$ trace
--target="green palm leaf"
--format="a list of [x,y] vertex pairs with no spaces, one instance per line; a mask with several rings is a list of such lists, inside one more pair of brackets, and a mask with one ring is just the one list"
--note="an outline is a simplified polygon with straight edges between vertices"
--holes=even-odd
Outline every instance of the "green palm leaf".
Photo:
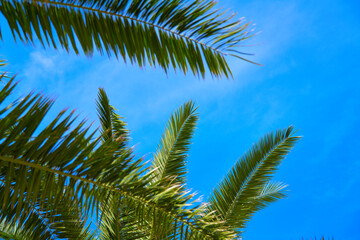
[[99,117],[102,128],[101,132],[103,141],[111,140],[112,141],[115,139],[120,140],[124,143],[122,147],[124,147],[129,139],[129,132],[126,128],[126,124],[123,120],[123,118],[116,113],[116,109],[111,105],[109,100],[104,89],[100,88],[99,90],[97,104],[98,117]]
[[187,172],[186,163],[187,154],[196,125],[198,118],[195,107],[193,102],[187,102],[176,111],[174,115],[171,116],[161,140],[156,153],[154,156],[152,167],[154,170],[154,180],[157,181],[166,178],[176,183],[185,184],[185,176]]
[[128,207],[126,208],[121,208],[121,200],[115,196],[111,196],[105,202],[101,204],[101,216],[99,229],[100,233],[100,239],[105,240],[110,240],[119,239],[123,240],[142,239],[146,238],[148,230],[147,232],[139,228],[134,212],[135,210]]
[[30,232],[25,230],[17,225],[11,224],[5,223],[7,222],[3,222],[1,223],[0,224],[0,239],[7,240],[32,240],[37,235],[34,235]]
[[0,11],[6,19],[14,37],[26,43],[34,43],[37,38],[43,46],[62,47],[68,51],[73,50],[78,54],[82,50],[86,55],[91,56],[95,49],[110,56],[121,57],[126,61],[128,60],[141,66],[148,64],[152,66],[159,66],[166,71],[170,69],[178,69],[186,74],[189,70],[196,75],[205,76],[205,72],[209,71],[212,76],[219,77],[223,76],[228,77],[232,75],[225,58],[227,55],[235,57],[251,62],[243,57],[242,53],[236,50],[238,45],[251,36],[250,23],[239,20],[233,20],[235,15],[230,15],[220,9],[216,9],[216,2],[209,0],[120,0],[115,1],[107,0],[35,0],[29,1],[11,0],[0,0]]
[[[98,110],[102,128],[99,132],[91,132],[85,121],[77,121],[73,113],[61,112],[44,127],[39,128],[54,101],[38,94],[31,93],[5,107],[0,107],[0,223],[0,236],[6,239],[16,238],[31,239],[79,239],[83,240],[98,239],[235,239],[254,212],[285,196],[285,184],[271,181],[273,173],[298,140],[291,127],[268,134],[252,147],[234,166],[214,191],[207,204],[198,203],[193,194],[185,188],[186,160],[188,150],[198,117],[193,102],[189,102],[180,107],[171,117],[156,153],[151,167],[135,156],[132,149],[127,146],[128,134],[124,123],[111,106],[104,90],[100,89],[98,103]],[[0,91],[0,105],[7,101],[15,86],[13,77]],[[94,220],[98,227],[98,236],[90,231],[86,219]]]
[[[110,142],[115,142],[119,143],[117,151],[120,153],[122,151],[129,153],[130,149],[127,149],[127,145],[129,140],[129,132],[126,128],[126,123],[122,120],[123,118],[118,115],[115,111],[114,107],[110,105],[110,102],[106,94],[105,90],[100,88],[98,94],[97,107],[98,115],[102,128],[100,132],[103,143]],[[129,159],[117,158],[118,162],[114,161],[113,165],[114,164],[119,164],[121,165],[129,163]],[[133,178],[128,178],[127,181],[130,182]],[[136,165],[132,165],[136,168],[139,167]],[[132,169],[128,169],[131,171],[136,169]]]
[[235,165],[215,189],[209,200],[209,211],[214,211],[223,222],[231,228],[235,230],[244,228],[246,223],[250,218],[254,212],[264,207],[270,203],[285,196],[283,189],[286,186],[280,183],[269,182],[274,172],[278,166],[299,139],[299,137],[293,136],[293,127],[289,127],[266,135],[245,154]]
[[[41,201],[24,201],[20,199],[13,187],[11,187],[9,199],[17,199],[17,204],[21,204],[22,208],[23,209],[15,208],[10,201],[7,206],[3,206],[0,212],[0,220],[3,224],[4,229],[2,230],[5,235],[8,234],[16,239],[69,239],[88,240],[91,235],[88,228],[85,227],[85,223],[86,219],[83,212],[76,202],[75,198],[69,199],[65,196],[59,201],[55,202],[48,199],[46,203],[41,205],[38,203]],[[5,192],[4,183],[1,181],[0,191],[0,195],[4,196]],[[39,198],[42,194],[41,191],[38,194]]]
[[[142,159],[135,159],[130,149],[117,150],[123,145],[123,141],[106,141],[101,143],[101,137],[94,139],[95,133],[90,132],[89,128],[84,127],[85,122],[76,123],[72,113],[66,115],[63,111],[43,129],[39,129],[40,124],[52,105],[53,101],[40,95],[29,94],[22,99],[0,110],[0,180],[3,184],[3,192],[0,196],[0,212],[14,212],[16,220],[23,216],[29,216],[35,209],[28,207],[30,203],[40,209],[54,208],[63,202],[67,203],[74,202],[82,214],[91,216],[93,212],[100,213],[102,204],[112,198],[119,199],[119,209],[128,209],[133,211],[133,216],[136,220],[138,229],[150,229],[150,236],[154,239],[164,239],[167,235],[176,238],[181,235],[185,239],[211,239],[215,235],[219,235],[225,238],[233,234],[232,232],[221,228],[221,222],[205,220],[200,224],[196,224],[194,217],[203,211],[203,207],[191,203],[192,195],[184,192],[181,184],[169,184],[164,179],[150,185],[154,173],[143,166]],[[14,86],[11,79],[0,92],[0,103],[4,101],[10,94]],[[66,217],[65,211],[62,216]]]

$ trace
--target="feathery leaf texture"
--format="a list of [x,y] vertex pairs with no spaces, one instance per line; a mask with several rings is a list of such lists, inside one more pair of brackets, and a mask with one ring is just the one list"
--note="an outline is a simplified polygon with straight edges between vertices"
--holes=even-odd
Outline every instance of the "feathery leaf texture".
[[[292,135],[292,127],[267,135],[242,158],[237,163],[215,190],[208,204],[200,202],[185,186],[186,160],[188,150],[198,117],[194,103],[189,102],[180,107],[171,117],[160,144],[151,167],[141,158],[136,157],[128,143],[128,133],[124,123],[111,105],[104,90],[100,89],[97,104],[102,130],[91,132],[85,121],[78,121],[72,112],[62,111],[44,127],[39,127],[54,101],[39,94],[31,93],[7,106],[3,106],[16,85],[12,77],[0,91],[0,236],[6,239],[74,239],[83,240],[106,239],[194,239],[233,239],[240,235],[240,231],[254,212],[285,196],[284,184],[270,181],[271,175],[298,139]],[[96,232],[88,223],[89,218],[98,226]]]
[[243,41],[253,36],[251,23],[243,20],[234,20],[236,14],[229,14],[225,11],[216,8],[216,2],[209,0],[79,0],[0,0],[0,13],[6,18],[15,40],[20,38],[21,42],[34,44],[37,38],[43,46],[61,47],[68,51],[73,50],[78,55],[81,50],[88,56],[92,56],[94,49],[109,56],[122,57],[125,61],[130,60],[131,63],[136,63],[141,67],[147,64],[151,66],[159,66],[167,72],[170,69],[179,70],[186,73],[190,71],[195,75],[204,77],[207,70],[213,76],[219,78],[223,76],[228,78],[232,76],[225,57],[232,56],[249,62],[253,62],[243,57],[244,53],[237,50]]
[[286,196],[283,191],[284,185],[280,183],[269,182],[273,174],[281,162],[300,138],[293,135],[293,126],[285,129],[276,131],[275,133],[270,133],[265,136],[246,153],[234,166],[214,190],[209,200],[209,209],[216,212],[219,218],[233,229],[241,229],[245,227],[246,223],[250,218],[252,214],[270,203]]
[[191,139],[193,135],[198,117],[194,103],[190,101],[186,103],[177,110],[174,115],[171,116],[161,140],[156,153],[154,156],[152,167],[154,170],[154,181],[167,179],[176,183],[185,184],[185,176],[187,172],[186,165],[187,152],[188,152]]
[[105,142],[109,140],[114,142],[114,140],[123,142],[121,148],[125,147],[126,144],[129,140],[129,132],[126,128],[126,123],[124,122],[122,117],[115,112],[116,110],[111,104],[104,89],[100,88],[98,95],[97,107],[98,115],[102,128],[101,132],[102,140]]
[[[173,184],[169,186],[164,182],[160,181],[150,186],[153,173],[145,168],[142,159],[135,159],[131,150],[117,151],[123,142],[113,141],[107,141],[101,144],[101,137],[93,139],[95,134],[90,131],[83,121],[75,125],[75,120],[72,113],[66,115],[62,112],[42,130],[38,129],[41,122],[54,101],[39,95],[29,94],[22,99],[0,110],[0,179],[4,193],[0,195],[0,212],[8,212],[13,211],[17,223],[37,209],[43,209],[50,206],[58,206],[61,201],[77,203],[78,208],[86,215],[101,212],[101,204],[107,201],[111,197],[121,199],[119,209],[132,209],[138,228],[151,230],[150,235],[155,239],[164,239],[167,235],[181,236],[194,239],[212,239],[212,235],[216,233],[221,223],[205,222],[195,225],[194,216],[203,210],[203,205],[192,204],[193,195],[183,191],[182,186]],[[0,102],[4,101],[10,94],[14,87],[11,79],[0,92]],[[233,234],[225,229],[219,233],[223,238]],[[69,231],[75,232],[76,223]],[[57,236],[65,233],[60,231]]]

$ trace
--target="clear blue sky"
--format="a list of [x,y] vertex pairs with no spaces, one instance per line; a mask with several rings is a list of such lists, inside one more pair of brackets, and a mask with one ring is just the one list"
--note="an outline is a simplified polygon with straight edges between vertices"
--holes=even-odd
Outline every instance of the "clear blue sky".
[[17,73],[21,82],[17,93],[35,89],[57,98],[53,114],[65,107],[76,108],[82,117],[96,121],[95,102],[98,86],[105,87],[113,104],[127,120],[137,152],[150,159],[171,113],[184,102],[193,99],[199,106],[200,119],[189,156],[189,187],[197,191],[206,198],[234,162],[256,141],[267,132],[293,124],[303,138],[280,167],[275,179],[289,184],[289,197],[276,203],[256,214],[246,229],[245,240],[292,240],[323,235],[345,240],[360,240],[360,157],[360,127],[360,2],[339,0],[305,1],[259,1],[220,0],[220,6],[232,9],[256,24],[256,30],[263,32],[251,41],[260,45],[243,49],[256,54],[252,59],[265,65],[261,67],[232,59],[230,63],[235,76],[235,80],[199,80],[191,76],[171,73],[167,76],[159,69],[143,69],[97,55],[90,59],[61,51],[43,50],[40,46],[28,47],[19,42],[15,44],[2,19],[3,40],[0,44],[0,57],[10,61],[9,71]]

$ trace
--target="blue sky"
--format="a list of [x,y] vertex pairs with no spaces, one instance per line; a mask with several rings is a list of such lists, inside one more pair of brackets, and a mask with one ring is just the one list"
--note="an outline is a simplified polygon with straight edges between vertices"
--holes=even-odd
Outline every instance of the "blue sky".
[[358,153],[360,149],[360,93],[360,13],[360,2],[339,0],[317,1],[254,1],[221,0],[220,6],[232,9],[256,24],[256,30],[262,32],[250,42],[258,45],[244,49],[256,54],[252,59],[263,64],[263,68],[230,58],[230,64],[235,76],[234,80],[197,79],[189,75],[171,73],[167,75],[159,69],[146,68],[142,69],[97,54],[91,59],[55,50],[44,50],[38,45],[34,47],[25,46],[19,42],[15,44],[2,19],[3,40],[0,44],[1,58],[10,60],[9,71],[17,74],[21,82],[17,90],[19,94],[35,89],[43,92],[58,99],[53,110],[54,114],[65,107],[76,108],[83,118],[96,121],[95,102],[98,87],[105,87],[113,104],[125,118],[132,133],[132,139],[138,153],[150,159],[157,145],[170,114],[183,103],[192,99],[199,105],[200,119],[190,152],[188,186],[206,198],[236,160],[263,135],[270,131],[293,125],[303,137],[280,167],[275,179],[289,184],[289,197],[257,213],[247,227],[244,237],[250,240],[287,240],[325,236],[337,239],[360,240],[360,219],[360,159]]

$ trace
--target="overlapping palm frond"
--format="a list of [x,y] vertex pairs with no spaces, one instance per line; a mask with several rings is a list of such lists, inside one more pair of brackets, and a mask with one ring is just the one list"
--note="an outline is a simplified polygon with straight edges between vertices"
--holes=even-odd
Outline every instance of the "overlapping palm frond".
[[[169,184],[164,179],[152,184],[153,172],[145,168],[142,159],[136,159],[131,150],[123,146],[123,141],[101,141],[101,137],[95,137],[95,133],[91,132],[84,121],[76,124],[72,113],[66,115],[64,110],[43,129],[39,128],[40,124],[52,105],[53,101],[40,95],[30,94],[10,105],[0,109],[0,177],[2,192],[0,196],[1,212],[13,213],[12,223],[20,224],[22,216],[30,216],[36,210],[40,211],[37,216],[51,217],[52,215],[59,217],[53,221],[55,225],[60,222],[66,224],[66,211],[61,211],[61,204],[70,203],[84,215],[91,217],[93,212],[100,216],[106,202],[110,199],[117,199],[117,209],[122,212],[125,208],[132,214],[130,218],[122,217],[122,221],[131,220],[141,232],[147,230],[150,239],[163,239],[167,237],[189,239],[213,239],[213,236],[219,236],[223,239],[229,239],[233,232],[221,227],[221,223],[209,215],[201,224],[197,224],[195,216],[203,212],[203,205],[192,204],[192,195],[184,192],[181,184]],[[88,237],[83,218],[70,218],[69,224],[74,221],[78,222],[68,229],[84,233],[84,239]],[[11,79],[0,92],[0,104],[10,95],[14,87]],[[75,239],[66,232],[61,230],[54,236]],[[50,212],[59,207],[59,212]],[[130,226],[123,231],[130,232]],[[48,227],[43,232],[52,229]]]
[[[117,239],[142,239],[146,237],[146,232],[138,227],[137,223],[137,219],[135,216],[135,209],[133,209],[129,206],[124,207],[121,203],[122,199],[121,197],[115,194],[110,194],[105,201],[100,203],[100,211],[101,213],[98,225],[100,239],[108,240]],[[121,116],[120,116],[115,112],[115,108],[111,105],[107,95],[104,89],[100,88],[98,93],[97,108],[98,116],[102,127],[101,134],[102,141],[105,143],[109,141],[119,141],[123,143],[119,147],[118,151],[130,151],[127,149],[127,145],[129,138],[129,132],[126,128],[126,124]],[[124,164],[123,159],[119,159],[118,164]],[[132,179],[127,179],[128,182],[132,182]]]
[[154,170],[154,181],[162,180],[167,178],[170,181],[177,183],[184,184],[187,171],[186,163],[187,154],[196,125],[198,117],[194,103],[190,101],[186,103],[177,110],[174,115],[171,116],[164,133],[160,141],[157,152],[154,156],[152,166]]
[[276,131],[275,133],[270,133],[265,136],[246,153],[234,166],[221,182],[214,190],[209,200],[209,211],[214,211],[221,220],[232,229],[236,230],[240,230],[245,227],[246,223],[250,218],[252,214],[272,202],[284,197],[285,194],[283,190],[285,185],[281,183],[269,182],[275,170],[294,145],[300,138],[293,135],[293,126],[285,129]]
[[[254,212],[285,196],[284,184],[270,181],[275,170],[300,137],[293,136],[293,128],[291,127],[268,134],[255,145],[240,159],[214,191],[207,205],[198,202],[194,195],[185,188],[186,158],[190,143],[198,118],[193,102],[184,103],[171,117],[156,153],[151,167],[147,167],[142,158],[137,158],[128,144],[129,134],[121,117],[115,113],[104,90],[99,89],[98,110],[102,128],[99,135],[85,126],[87,122],[75,120],[74,113],[67,114],[63,111],[43,128],[39,126],[53,104],[52,100],[38,94],[31,93],[7,106],[0,108],[0,219],[1,225],[0,236],[7,238],[69,239],[87,240],[102,239],[233,239],[240,235],[243,228]],[[13,77],[0,91],[0,101],[1,107],[15,87]],[[86,220],[91,218],[96,220],[99,231],[91,233]]]
[[[43,240],[50,239],[67,239],[90,240],[92,235],[89,230],[89,227],[85,227],[86,219],[82,210],[76,202],[76,198],[70,201],[65,197],[58,202],[48,201],[41,205],[36,201],[28,201],[22,204],[22,210],[20,211],[9,203],[8,206],[3,207],[0,213],[0,220],[2,223],[3,229],[1,230],[5,239],[39,239]],[[10,198],[16,198],[14,189],[10,189]],[[0,188],[0,194],[3,195],[5,190],[3,184]],[[8,238],[4,236],[9,235]]]
[[137,224],[137,220],[135,214],[135,209],[131,209],[130,207],[125,207],[121,205],[121,200],[115,196],[111,196],[113,197],[108,198],[106,202],[102,203],[101,208],[101,215],[99,227],[99,233],[100,239],[104,240],[123,239],[128,239],[126,240],[135,239],[146,239],[148,235],[149,229],[142,228],[144,229],[139,228]]
[[[197,213],[203,212],[204,206],[195,203],[194,194],[192,194],[184,188],[186,168],[186,154],[195,126],[197,119],[196,109],[191,101],[182,106],[171,117],[161,142],[160,147],[155,157],[152,168],[148,175],[150,183],[148,186],[150,188],[159,186],[166,191],[172,191],[172,189],[176,189],[174,197],[182,204],[174,206],[176,211],[182,211],[182,207],[185,207],[187,212],[193,216]],[[202,234],[191,228],[182,222],[175,218],[164,221],[163,216],[152,218],[151,222],[147,221],[139,227],[137,220],[134,216],[136,209],[129,205],[124,206],[118,203],[124,200],[121,197],[113,195],[108,195],[108,201],[100,204],[101,212],[100,233],[101,239],[175,239],[181,237],[185,239],[192,238],[196,239],[205,237]],[[102,138],[113,142],[117,135],[121,140],[128,135],[128,130],[125,129],[125,124],[120,116],[115,113],[114,107],[110,105],[109,100],[104,90],[100,88],[97,104],[99,117],[102,127]],[[191,219],[188,219],[189,223],[193,224],[199,228],[203,228],[203,232],[210,232],[209,236],[216,234],[222,236],[228,236],[234,233],[225,231],[218,234],[216,233],[219,229],[214,226],[220,226],[221,222],[216,222],[215,215],[210,214],[203,222],[198,223]],[[156,196],[156,204],[164,204],[169,205],[169,200],[166,194]],[[129,183],[134,180],[128,179]],[[126,141],[122,147],[126,146]]]
[[34,236],[28,231],[27,231],[15,224],[7,224],[6,222],[2,222],[1,224],[0,222],[0,239],[7,240],[30,240],[34,239]]
[[229,14],[225,11],[216,8],[216,3],[211,0],[102,0],[0,0],[0,12],[6,18],[15,39],[17,38],[26,43],[35,43],[37,38],[43,46],[62,47],[68,51],[73,50],[78,53],[82,50],[86,55],[91,56],[95,49],[110,56],[120,57],[142,66],[148,64],[152,66],[159,66],[166,71],[170,69],[178,69],[186,74],[189,70],[196,75],[204,76],[207,70],[215,77],[230,77],[231,73],[225,57],[230,55],[250,62],[238,48],[241,43],[253,35],[250,22],[234,19],[237,14]]

